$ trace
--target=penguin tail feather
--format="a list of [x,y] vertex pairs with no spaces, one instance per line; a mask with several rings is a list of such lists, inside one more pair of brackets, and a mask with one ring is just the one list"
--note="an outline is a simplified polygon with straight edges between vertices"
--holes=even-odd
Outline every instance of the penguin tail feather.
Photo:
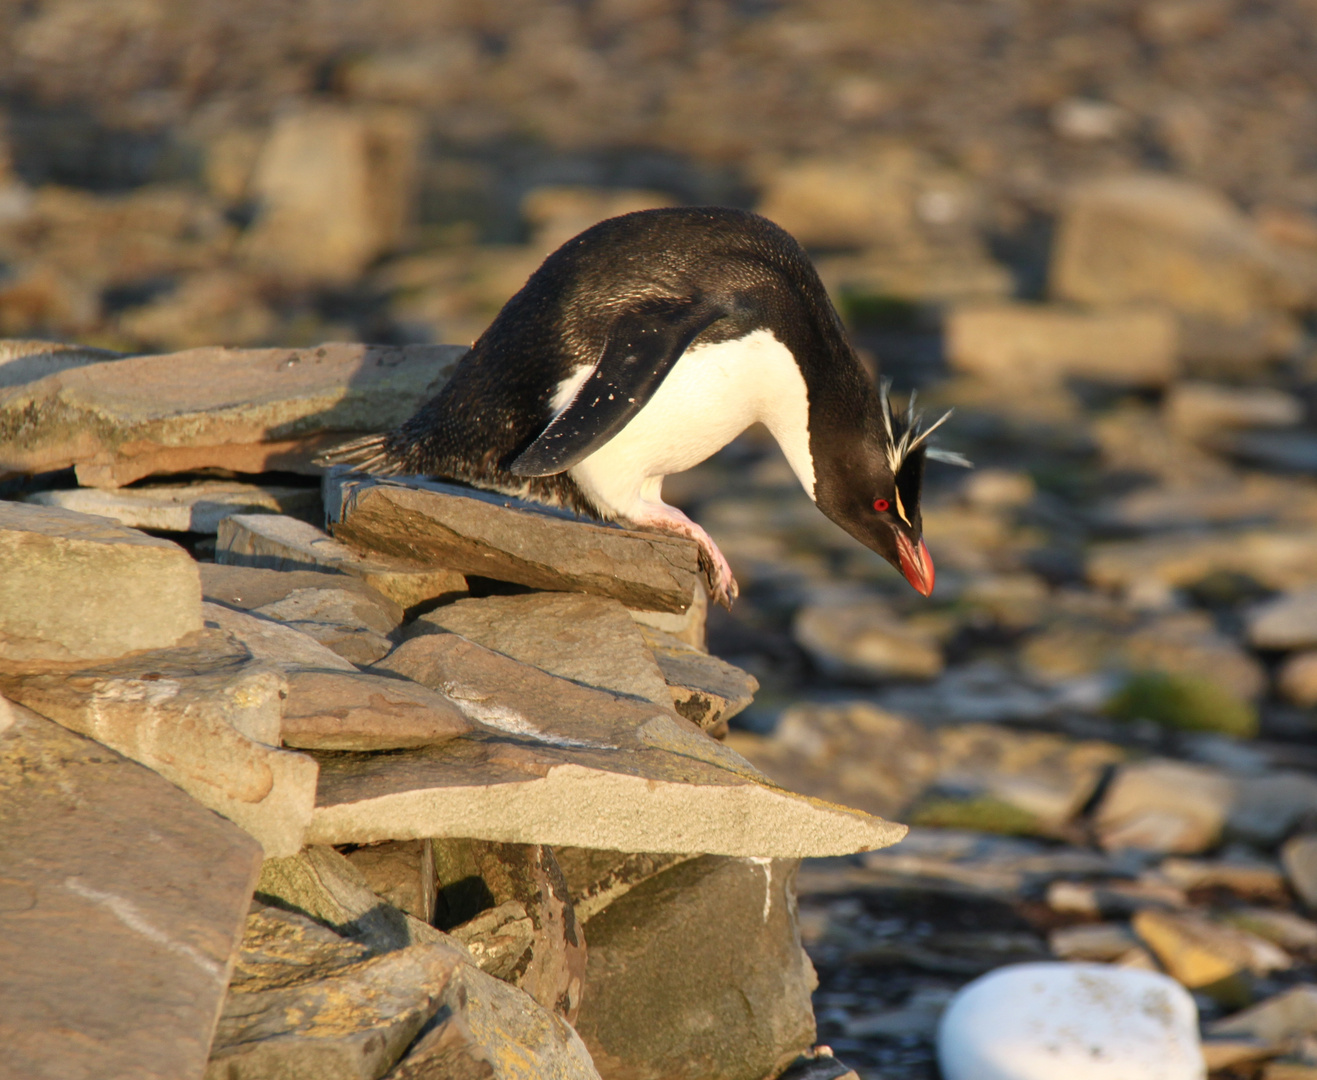
[[401,471],[401,465],[392,457],[386,446],[386,437],[383,433],[365,436],[339,445],[314,458],[314,464],[322,467],[349,466],[352,471],[384,476],[395,475]]

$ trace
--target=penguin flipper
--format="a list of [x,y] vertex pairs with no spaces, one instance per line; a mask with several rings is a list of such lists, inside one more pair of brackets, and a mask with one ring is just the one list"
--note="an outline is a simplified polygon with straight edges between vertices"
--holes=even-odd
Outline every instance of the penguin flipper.
[[642,409],[689,346],[702,331],[728,313],[726,307],[701,299],[671,299],[653,303],[619,315],[610,327],[602,356],[572,399],[508,467],[514,475],[532,477],[563,473],[610,440]]

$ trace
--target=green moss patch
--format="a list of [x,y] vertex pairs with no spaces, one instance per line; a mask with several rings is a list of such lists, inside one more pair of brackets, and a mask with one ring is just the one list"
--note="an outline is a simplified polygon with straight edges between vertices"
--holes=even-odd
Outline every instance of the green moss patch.
[[1151,671],[1135,673],[1105,707],[1108,715],[1124,720],[1147,719],[1177,730],[1214,732],[1244,738],[1256,736],[1258,729],[1258,714],[1254,706],[1207,679],[1191,675]]

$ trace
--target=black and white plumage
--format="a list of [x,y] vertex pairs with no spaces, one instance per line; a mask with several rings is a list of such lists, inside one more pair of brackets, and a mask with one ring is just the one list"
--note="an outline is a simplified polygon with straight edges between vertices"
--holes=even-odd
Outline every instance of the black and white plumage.
[[342,446],[325,459],[380,474],[425,474],[568,508],[596,517],[685,535],[698,542],[713,596],[729,605],[737,588],[725,559],[704,530],[660,498],[663,477],[701,462],[756,421],[769,428],[803,486],[824,513],[899,569],[921,594],[932,592],[933,567],[921,537],[920,495],[931,430],[921,430],[916,413],[893,417],[885,386],[875,387],[856,357],[816,272],[802,248],[783,229],[752,213],[717,207],[648,210],[606,220],[575,237],[549,256],[473,345],[441,392],[395,431]]

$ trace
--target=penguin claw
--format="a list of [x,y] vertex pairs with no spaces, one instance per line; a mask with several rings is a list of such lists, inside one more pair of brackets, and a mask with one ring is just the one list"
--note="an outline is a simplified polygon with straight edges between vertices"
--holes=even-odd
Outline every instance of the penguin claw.
[[650,504],[644,513],[631,516],[629,520],[633,524],[654,529],[693,540],[699,549],[699,567],[703,574],[711,599],[730,611],[739,593],[739,588],[727,560],[707,532],[680,511],[665,504]]

